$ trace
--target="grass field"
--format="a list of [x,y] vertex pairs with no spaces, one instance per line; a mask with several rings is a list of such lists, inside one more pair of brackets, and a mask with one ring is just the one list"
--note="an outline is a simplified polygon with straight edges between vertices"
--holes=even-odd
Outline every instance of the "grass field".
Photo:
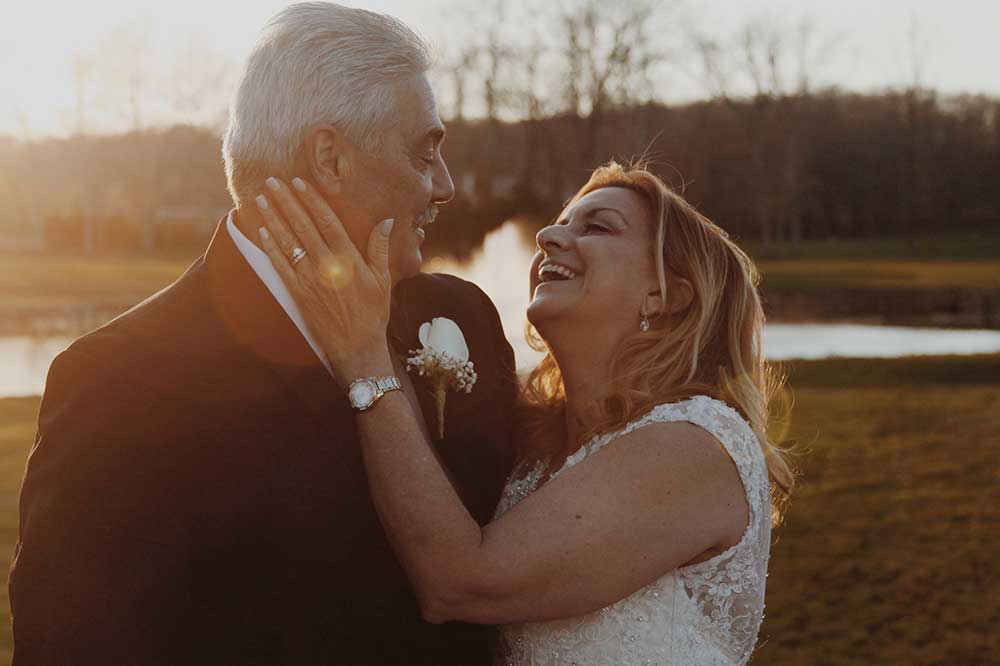
[[[17,498],[28,452],[32,443],[38,406],[38,398],[10,398],[0,400],[0,548],[8,567],[16,540],[18,519]],[[0,596],[0,663],[10,664],[12,656],[12,642],[10,622],[10,609],[5,574]]]
[[754,258],[760,260],[785,259],[826,260],[834,259],[897,260],[947,260],[952,261],[994,259],[1000,256],[1000,227],[995,225],[977,230],[960,231],[947,234],[914,234],[868,238],[853,238],[818,240],[805,240],[798,243],[783,242],[766,245],[760,243],[735,240]]
[[180,276],[193,260],[123,257],[35,256],[13,255],[3,257],[0,263],[0,308],[11,307],[54,308],[85,304],[129,305],[140,301],[168,284]]
[[1000,551],[996,537],[1000,508],[1000,355],[989,356],[798,362],[790,366],[794,406],[789,435],[808,451],[798,462],[804,473],[783,527],[777,531],[773,548],[761,647],[754,661],[772,666],[861,665],[979,665],[1000,663],[995,641],[1000,619],[1000,584],[995,573]]
[[1000,260],[941,261],[934,260],[790,259],[786,260],[763,260],[757,263],[762,275],[763,289],[810,292],[844,288],[875,290],[894,289],[916,290],[954,289],[1000,290]]
[[[797,462],[803,474],[783,526],[776,532],[768,581],[766,617],[753,663],[771,666],[872,665],[979,665],[1000,663],[994,647],[996,627],[1000,625],[1000,585],[995,572],[1000,553],[995,534],[1000,516],[1000,354],[979,356],[797,362],[789,365],[793,412],[787,427],[788,436],[802,452]],[[0,549],[10,554],[16,533],[16,496],[33,432],[37,398],[0,400]],[[0,614],[0,661],[12,649],[5,587]]]
[[[28,308],[43,309],[86,304],[127,306],[140,301],[180,276],[194,259],[167,259],[132,257],[11,256],[0,257],[0,308]],[[1000,252],[990,257],[966,258],[846,257],[843,250],[833,251],[826,257],[810,245],[797,257],[759,259],[758,264],[763,276],[763,288],[808,293],[845,288],[915,290],[954,289],[1000,290]]]

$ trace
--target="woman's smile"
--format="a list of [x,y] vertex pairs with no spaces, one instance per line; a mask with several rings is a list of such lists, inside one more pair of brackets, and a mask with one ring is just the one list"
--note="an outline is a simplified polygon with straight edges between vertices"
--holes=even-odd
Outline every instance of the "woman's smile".
[[655,266],[650,244],[653,235],[650,214],[643,200],[636,192],[620,187],[607,187],[590,192],[570,204],[553,223],[538,232],[536,239],[538,251],[532,263],[530,278],[532,289],[528,318],[544,338],[570,323],[574,336],[584,330],[591,334],[602,328],[609,338],[624,338],[637,326],[645,295],[656,288]]

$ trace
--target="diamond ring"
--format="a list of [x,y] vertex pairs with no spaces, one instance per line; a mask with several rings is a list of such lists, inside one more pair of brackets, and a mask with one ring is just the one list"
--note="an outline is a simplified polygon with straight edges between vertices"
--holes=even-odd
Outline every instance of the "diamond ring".
[[290,257],[290,261],[292,266],[294,266],[307,256],[307,251],[303,248],[299,247],[295,247],[292,251]]

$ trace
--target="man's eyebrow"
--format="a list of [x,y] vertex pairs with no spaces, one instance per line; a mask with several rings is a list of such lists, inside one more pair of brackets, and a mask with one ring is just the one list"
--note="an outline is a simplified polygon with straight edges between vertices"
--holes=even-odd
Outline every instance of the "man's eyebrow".
[[608,207],[595,207],[597,208],[590,209],[585,215],[588,219],[594,217],[598,212],[605,211],[609,211],[614,213],[618,215],[627,228],[629,225],[627,218],[618,210],[614,208]]

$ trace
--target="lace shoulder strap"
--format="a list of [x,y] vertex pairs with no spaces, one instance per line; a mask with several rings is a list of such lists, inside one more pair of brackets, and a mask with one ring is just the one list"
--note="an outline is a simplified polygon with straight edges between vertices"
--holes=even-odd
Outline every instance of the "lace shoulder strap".
[[660,405],[645,416],[653,418],[651,422],[662,420],[691,422],[701,427],[716,437],[727,451],[737,466],[742,481],[748,492],[753,486],[755,459],[754,451],[760,451],[756,436],[751,427],[737,410],[724,402],[705,395],[699,395],[677,403]]
[[755,449],[759,451],[755,434],[739,412],[724,402],[705,395],[698,395],[682,401],[658,405],[641,417],[629,423],[621,430],[597,436],[567,459],[566,463],[553,478],[615,439],[652,423],[676,421],[684,421],[694,423],[709,432],[721,442],[735,463],[747,494],[751,509],[755,506],[753,490],[757,487],[754,471]]

